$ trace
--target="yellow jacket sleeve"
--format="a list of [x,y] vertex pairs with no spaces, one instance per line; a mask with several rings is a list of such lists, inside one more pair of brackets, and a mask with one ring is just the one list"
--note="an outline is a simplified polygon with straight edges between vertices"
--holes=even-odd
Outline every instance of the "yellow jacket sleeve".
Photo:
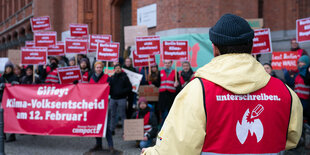
[[146,155],[200,155],[204,141],[206,128],[206,119],[203,101],[202,87],[199,79],[195,79],[187,85],[177,96],[161,130],[158,135],[156,145],[145,150],[143,154]]
[[287,86],[292,96],[292,101],[291,110],[290,121],[289,123],[288,132],[286,144],[286,150],[291,149],[296,147],[298,143],[301,136],[302,131],[303,119],[303,108],[299,99],[295,92],[292,90]]

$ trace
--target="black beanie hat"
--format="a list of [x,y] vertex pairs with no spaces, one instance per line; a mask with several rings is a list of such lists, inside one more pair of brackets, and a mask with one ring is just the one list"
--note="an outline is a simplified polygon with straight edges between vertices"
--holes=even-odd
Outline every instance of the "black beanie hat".
[[238,16],[231,14],[224,14],[219,20],[209,31],[209,36],[211,41],[216,45],[237,45],[251,43],[253,40],[254,36],[254,32],[246,20]]

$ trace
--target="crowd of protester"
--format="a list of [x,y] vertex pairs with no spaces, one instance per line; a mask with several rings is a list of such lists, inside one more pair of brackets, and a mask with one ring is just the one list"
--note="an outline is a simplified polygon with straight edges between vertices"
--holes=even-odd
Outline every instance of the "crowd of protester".
[[[182,71],[176,72],[172,67],[173,61],[164,61],[164,67],[161,71],[157,65],[152,65],[150,67],[133,67],[131,57],[124,60],[120,58],[118,62],[111,64],[114,68],[114,75],[108,76],[105,72],[105,62],[95,61],[91,66],[89,58],[84,55],[80,55],[69,59],[64,56],[50,57],[48,65],[41,65],[34,68],[32,65],[24,66],[7,62],[5,65],[5,70],[0,79],[0,99],[2,99],[3,91],[6,83],[14,84],[55,84],[59,83],[57,71],[57,67],[73,66],[77,65],[81,67],[82,81],[76,81],[73,83],[89,83],[93,84],[98,83],[102,84],[109,83],[110,87],[110,94],[108,116],[108,123],[106,137],[110,151],[113,150],[113,136],[115,133],[115,129],[119,124],[123,125],[124,119],[137,118],[143,118],[145,131],[144,138],[137,147],[143,148],[151,146],[155,137],[162,126],[167,116],[176,96],[194,77],[195,72],[193,71],[189,62],[182,62]],[[298,70],[292,71],[283,70],[284,78],[280,79],[293,89],[294,89],[301,101],[304,108],[304,117],[310,119],[310,108],[309,104],[310,94],[310,60],[306,50],[300,49],[294,38],[291,42],[291,51],[298,51],[300,57],[298,61]],[[146,98],[142,97],[132,91],[132,86],[127,75],[122,69],[123,68],[143,75],[140,85],[148,85],[159,88],[159,94],[158,101],[147,101]],[[271,63],[266,63],[261,65],[263,65],[267,73],[274,77],[279,78],[272,69]],[[97,137],[95,147],[90,150],[94,151],[102,149],[102,138]],[[15,135],[11,134],[6,140],[8,142],[16,140]]]

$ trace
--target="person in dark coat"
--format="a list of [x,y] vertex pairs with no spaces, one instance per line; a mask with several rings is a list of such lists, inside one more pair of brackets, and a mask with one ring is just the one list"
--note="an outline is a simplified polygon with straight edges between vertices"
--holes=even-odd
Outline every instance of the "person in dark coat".
[[141,149],[145,148],[150,147],[154,138],[156,138],[158,130],[157,127],[157,120],[155,114],[153,113],[148,105],[147,101],[145,97],[140,97],[138,103],[138,108],[139,108],[137,112],[133,114],[132,118],[135,119],[144,119],[144,138],[140,143],[139,145]]
[[25,74],[25,70],[20,66],[16,64],[15,66],[14,64],[14,70],[13,68],[15,76],[18,78],[18,82],[21,83],[21,80],[22,78]]
[[[18,79],[14,74],[13,69],[14,67],[12,63],[11,62],[7,62],[5,65],[5,71],[3,75],[1,76],[0,81],[0,96],[1,94],[0,98],[2,102],[3,93],[5,85],[6,84],[8,83],[13,85],[15,84],[19,84]],[[16,139],[15,134],[11,134],[7,140],[5,141],[8,142],[16,141]]]
[[[135,103],[136,105],[136,100],[137,94],[131,91],[128,95],[128,105],[126,109],[126,112],[127,118],[130,118],[132,115],[134,111],[133,106]],[[125,69],[129,70],[133,72],[137,72],[135,68],[132,66],[132,62],[131,57],[130,59],[129,57],[125,59],[125,63],[123,67]]]
[[194,73],[189,62],[187,61],[186,61],[182,63],[182,70],[179,75],[180,82],[181,88],[184,88],[192,79],[193,81],[194,75]]
[[116,126],[118,122],[118,116],[121,117],[122,123],[122,125],[125,118],[126,120],[126,110],[127,98],[128,94],[132,91],[132,86],[125,72],[122,72],[122,67],[118,64],[117,63],[114,67],[115,72],[113,76],[109,79],[110,90],[110,94],[111,98],[109,103],[109,107],[111,110],[111,129],[112,133],[116,133],[114,131]]
[[21,84],[40,84],[41,82],[39,78],[40,77],[35,77],[35,79],[33,82],[33,67],[32,65],[28,65],[26,68],[26,75],[23,76],[21,80]]

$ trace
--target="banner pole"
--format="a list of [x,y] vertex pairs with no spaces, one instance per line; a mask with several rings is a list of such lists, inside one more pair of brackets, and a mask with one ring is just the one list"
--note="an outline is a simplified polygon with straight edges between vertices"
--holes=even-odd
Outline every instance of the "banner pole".
[[148,55],[148,64],[149,68],[148,72],[149,70],[149,76],[151,73],[151,68],[150,59],[150,55]]
[[177,61],[175,61],[175,81],[177,81]]
[[148,80],[147,74],[146,67],[142,67],[144,68],[145,77],[145,81],[148,82],[148,81],[147,78]]
[[35,81],[35,65],[33,65],[33,81],[32,81],[34,85]]
[[74,65],[78,65],[78,60],[77,62],[78,58],[77,53],[75,56],[75,62],[76,64]]
[[105,74],[107,74],[108,68],[108,61],[106,61],[106,63]]

